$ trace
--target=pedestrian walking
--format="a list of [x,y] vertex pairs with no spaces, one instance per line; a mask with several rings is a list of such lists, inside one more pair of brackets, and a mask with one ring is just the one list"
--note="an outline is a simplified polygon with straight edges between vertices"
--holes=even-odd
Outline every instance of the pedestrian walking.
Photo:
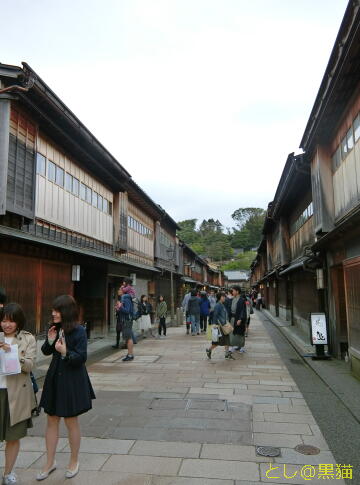
[[[140,328],[142,334],[144,334],[147,330],[151,329],[151,321],[150,314],[151,308],[149,302],[148,304],[148,299],[147,295],[142,295],[140,299],[139,306],[140,319],[139,324],[139,330]],[[145,334],[144,337],[145,339]]]
[[251,316],[254,312],[251,299],[249,295],[248,294],[245,298],[246,302],[246,307],[247,317],[246,326],[245,337],[248,337],[249,328],[250,324]]
[[221,346],[225,347],[225,359],[234,359],[231,352],[229,351],[230,339],[230,335],[225,335],[221,330],[222,326],[226,325],[228,322],[228,317],[226,308],[224,304],[225,303],[226,295],[224,292],[219,292],[217,295],[217,302],[214,309],[212,328],[217,328],[220,333],[216,341],[212,340],[211,347],[206,349],[206,352],[208,359],[211,359],[213,350],[217,347]]
[[158,303],[156,309],[156,316],[159,320],[158,331],[159,337],[162,338],[162,331],[163,333],[163,337],[166,337],[167,327],[166,327],[167,305],[162,295],[160,295],[158,299]]
[[21,306],[16,303],[10,303],[2,308],[1,331],[3,332],[0,342],[0,350],[6,353],[10,353],[13,345],[17,345],[19,365],[19,373],[11,375],[0,375],[0,442],[5,441],[5,463],[2,484],[7,485],[19,483],[17,477],[13,471],[19,451],[21,438],[27,436],[27,429],[32,427],[31,415],[36,406],[36,402],[31,380],[30,373],[35,363],[36,355],[36,344],[35,337],[25,329],[26,325],[26,318]]
[[92,408],[92,401],[95,396],[85,365],[87,358],[87,340],[85,328],[78,323],[78,307],[74,298],[69,295],[60,295],[54,301],[52,307],[52,323],[44,343],[41,349],[44,355],[52,355],[52,359],[45,378],[40,404],[47,415],[46,440],[47,460],[45,466],[38,474],[36,478],[39,482],[45,479],[57,468],[55,457],[59,434],[59,425],[62,417],[67,428],[71,454],[65,477],[70,478],[74,477],[79,472],[79,454],[81,435],[78,416],[87,412]]
[[262,296],[261,292],[258,292],[256,299],[256,308],[257,310],[261,310],[262,304],[263,303],[262,300]]
[[227,311],[227,315],[229,323],[231,320],[231,308],[233,297],[233,293],[232,289],[229,289],[226,295],[226,296],[224,304]]
[[117,349],[119,348],[120,344],[120,338],[122,330],[122,321],[120,311],[120,307],[121,297],[123,293],[123,288],[119,288],[117,294],[118,301],[117,301],[115,306],[116,318],[116,344],[112,346],[112,348]]
[[183,299],[181,306],[183,312],[185,316],[186,328],[186,334],[188,335],[190,334],[191,322],[189,319],[188,306],[188,302],[191,296],[191,291],[187,292],[189,293],[186,293]]
[[200,328],[202,333],[206,332],[207,328],[207,321],[209,316],[210,310],[210,302],[205,291],[202,291],[200,295],[201,302],[200,303]]
[[233,297],[231,307],[231,323],[234,328],[233,332],[230,337],[230,342],[231,346],[230,351],[238,350],[242,353],[245,352],[245,336],[247,316],[246,303],[245,297],[241,295],[241,288],[238,286],[234,286],[232,289]]
[[124,342],[128,351],[127,355],[121,360],[125,362],[134,360],[133,345],[134,345],[133,322],[133,316],[134,312],[133,305],[133,300],[131,294],[127,293],[128,289],[124,287],[120,289],[120,301],[118,305],[119,325],[121,329]]
[[209,322],[209,324],[212,324],[213,316],[214,309],[217,301],[216,299],[215,292],[214,290],[210,290],[210,293],[208,298],[210,303]]
[[187,307],[188,311],[188,317],[191,324],[191,336],[197,335],[195,334],[200,335],[200,309],[201,299],[197,295],[197,291],[192,289],[190,298],[189,298]]

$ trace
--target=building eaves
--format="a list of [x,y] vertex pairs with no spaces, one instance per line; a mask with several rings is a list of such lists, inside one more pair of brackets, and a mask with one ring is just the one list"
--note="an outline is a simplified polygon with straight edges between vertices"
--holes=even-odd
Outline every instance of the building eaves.
[[312,154],[315,144],[331,136],[331,132],[336,128],[337,124],[359,81],[360,71],[359,55],[360,49],[360,4],[359,0],[350,0],[348,4],[337,36],[307,124],[299,146],[310,155]]
[[110,187],[115,190],[122,190],[125,181],[130,180],[131,176],[125,169],[97,139],[27,63],[23,62],[23,68],[8,65],[0,64],[0,77],[13,87],[15,83],[21,88],[25,78],[33,77],[33,85],[25,92],[14,89],[14,96],[26,106],[38,119],[43,121],[42,129],[46,134],[53,135],[55,141],[68,147],[69,151],[78,156],[80,164],[96,175]]

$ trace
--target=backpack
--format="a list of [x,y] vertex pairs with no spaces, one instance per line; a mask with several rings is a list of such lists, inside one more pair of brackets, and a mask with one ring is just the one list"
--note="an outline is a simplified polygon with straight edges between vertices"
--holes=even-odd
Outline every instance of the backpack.
[[138,320],[141,316],[141,312],[139,308],[139,300],[135,297],[133,297],[132,300],[132,307],[131,314],[132,320]]

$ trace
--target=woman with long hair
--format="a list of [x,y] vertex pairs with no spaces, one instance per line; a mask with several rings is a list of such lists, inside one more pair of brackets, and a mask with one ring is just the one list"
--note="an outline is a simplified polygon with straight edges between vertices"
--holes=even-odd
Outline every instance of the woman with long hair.
[[10,353],[12,345],[17,345],[21,372],[13,375],[0,375],[0,442],[5,441],[5,464],[2,485],[18,484],[17,478],[13,471],[20,447],[20,439],[27,435],[27,429],[32,427],[31,414],[36,405],[30,374],[36,360],[36,344],[35,337],[24,329],[26,324],[26,318],[21,306],[16,303],[8,303],[2,310],[1,330],[3,334],[0,343],[0,350]]
[[52,325],[48,331],[46,340],[42,347],[43,355],[53,355],[45,380],[40,405],[47,415],[46,441],[47,457],[46,465],[36,478],[40,481],[46,479],[56,468],[55,456],[59,435],[59,425],[61,417],[63,417],[67,428],[71,453],[68,468],[65,474],[66,478],[73,478],[79,472],[79,462],[78,457],[81,438],[78,416],[86,412],[92,408],[92,401],[95,397],[85,365],[87,358],[87,338],[85,328],[78,323],[78,307],[73,297],[69,295],[62,295],[55,299],[52,306]]

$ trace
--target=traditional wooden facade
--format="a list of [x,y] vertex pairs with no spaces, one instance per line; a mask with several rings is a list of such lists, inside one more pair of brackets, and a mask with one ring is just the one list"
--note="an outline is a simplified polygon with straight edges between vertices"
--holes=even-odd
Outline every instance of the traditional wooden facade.
[[[88,130],[26,63],[21,67],[0,64],[0,286],[4,287],[10,300],[19,302],[25,309],[30,330],[38,334],[44,331],[50,318],[51,303],[55,296],[65,293],[74,295],[80,304],[82,321],[87,321],[94,334],[103,335],[115,328],[114,306],[117,298],[117,289],[125,277],[131,277],[138,296],[148,294],[155,306],[155,296],[161,293],[174,310],[181,300],[184,267],[184,248],[176,236],[177,223],[137,185],[131,176]],[[204,261],[194,254],[194,278],[203,285],[208,278]]]
[[257,257],[252,266],[252,282],[253,286],[259,285],[266,306],[274,315],[298,327],[308,339],[309,333],[309,316],[311,312],[319,311],[319,297],[316,281],[316,268],[322,264],[311,248],[315,241],[315,237],[313,229],[313,208],[311,192],[311,177],[303,156],[296,156],[292,153],[288,156],[282,176],[273,202],[269,204],[263,231],[264,235],[263,241],[259,248]]
[[348,351],[354,372],[360,376],[360,292],[359,288],[360,274],[360,215],[360,65],[358,61],[360,53],[360,8],[358,2],[349,2],[324,77],[301,142],[301,146],[306,152],[312,175],[312,187],[314,206],[314,229],[316,240],[313,249],[322,256],[327,300],[329,327],[333,354],[342,358]]
[[289,156],[273,202],[269,206],[268,215],[264,228],[264,239],[252,268],[252,285],[261,285],[269,308],[272,313],[287,320],[307,333],[309,312],[318,310],[326,313],[329,327],[329,350],[334,356],[344,358],[348,352],[355,373],[360,376],[360,224],[360,65],[358,61],[360,53],[360,8],[358,2],[349,2],[325,73],[300,145],[304,153],[297,157]]

